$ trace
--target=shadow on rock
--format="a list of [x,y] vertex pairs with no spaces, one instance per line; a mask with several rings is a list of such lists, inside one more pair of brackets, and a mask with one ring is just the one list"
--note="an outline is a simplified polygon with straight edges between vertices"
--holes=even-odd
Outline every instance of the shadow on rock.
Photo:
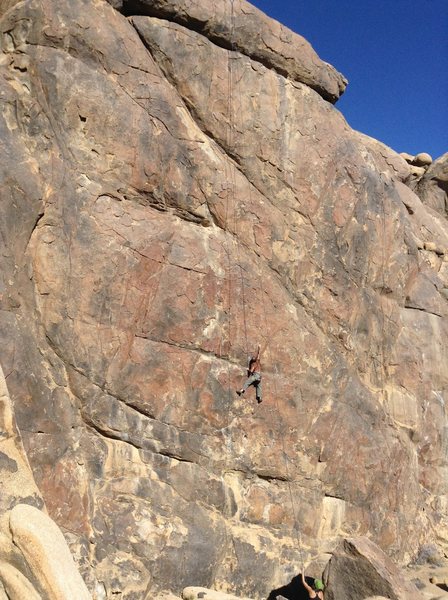
[[[271,591],[267,599],[268,600],[275,600],[279,595],[287,600],[309,600],[308,594],[306,590],[303,586],[301,579],[301,575],[297,575],[286,585]],[[315,579],[306,577],[306,580],[311,586],[314,580]]]

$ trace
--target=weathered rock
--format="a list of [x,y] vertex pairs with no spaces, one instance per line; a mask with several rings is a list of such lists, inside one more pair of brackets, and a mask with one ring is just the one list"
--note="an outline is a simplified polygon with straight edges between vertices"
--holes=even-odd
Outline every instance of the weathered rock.
[[424,203],[444,216],[448,216],[448,152],[432,163],[423,176],[418,185],[417,192]]
[[423,596],[419,592],[416,586],[406,579],[404,575],[376,545],[366,538],[358,537],[344,540],[341,545],[334,553],[327,568],[325,597],[331,600],[342,598],[346,600],[354,600],[360,597],[374,596],[385,597],[394,600],[422,600]]
[[412,164],[414,160],[414,156],[410,154],[405,152],[401,152],[400,155],[408,164]]
[[266,16],[263,12],[244,0],[225,0],[218,3],[211,3],[206,0],[195,0],[191,2],[184,0],[139,0],[136,4],[134,0],[114,0],[110,3],[127,15],[142,14],[175,22],[189,30],[193,30],[208,38],[214,43],[247,56],[253,60],[273,69],[292,80],[304,83],[314,89],[326,100],[335,102],[344,91],[348,81],[330,65],[320,59],[306,40],[275,21]]
[[[445,405],[448,391],[447,268],[445,257],[427,248],[448,248],[447,220],[427,206],[404,183],[410,171],[405,160],[380,143],[352,131],[340,114],[308,85],[247,50],[247,32],[235,47],[226,19],[218,36],[219,17],[161,11],[168,3],[115,4],[129,19],[105,2],[90,0],[27,0],[12,7],[1,19],[0,101],[1,195],[0,206],[0,337],[18,424],[35,479],[52,519],[64,530],[89,588],[101,598],[121,594],[122,600],[153,597],[162,588],[178,593],[191,582],[258,598],[293,579],[301,562],[333,552],[342,536],[367,534],[400,563],[409,561],[426,542],[448,548],[446,426]],[[252,395],[237,398],[249,350],[263,343],[264,402],[257,408]],[[14,473],[13,454],[0,457],[1,478]],[[255,15],[249,5],[235,3],[235,25],[244,30],[240,9]],[[158,6],[156,15],[147,17],[148,6]],[[232,6],[221,2],[215,12]]]
[[43,504],[41,495],[31,475],[31,470],[23,447],[21,438],[16,426],[11,402],[3,373],[0,367],[0,481],[2,493],[0,495],[0,527],[2,531],[9,531],[9,512],[15,504],[25,500],[29,503],[41,508]]
[[414,157],[412,162],[415,166],[420,167],[428,168],[428,167],[433,161],[432,157],[427,153],[419,153]]
[[3,563],[0,563],[0,580],[7,595],[7,600],[42,600],[42,596],[38,592],[30,581],[17,569],[11,565]]
[[61,532],[54,522],[40,510],[25,504],[18,504],[10,512],[10,527],[13,542],[21,551],[40,586],[48,600],[89,600],[91,597],[80,575],[75,566],[67,544]]
[[430,582],[439,587],[448,591],[448,568],[446,567],[442,569],[433,569],[430,576]]
[[11,402],[1,367],[0,368],[0,476],[2,487],[0,511],[0,584],[8,600],[89,600],[90,596],[84,583],[75,566],[65,539],[55,523],[40,510],[43,506],[43,501],[34,481],[23,447],[21,438],[16,426]]
[[21,0],[3,0],[1,4],[0,5],[0,16],[1,16],[14,6],[16,4]]
[[182,595],[183,600],[201,600],[199,599],[208,600],[250,600],[249,598],[243,598],[227,593],[200,587],[189,586],[183,590]]
[[426,170],[424,167],[418,166],[412,166],[411,169],[411,175],[413,179],[418,179],[422,177],[425,174]]
[[406,570],[407,578],[413,582],[419,590],[423,597],[427,600],[444,600],[448,597],[448,593],[446,585],[448,582],[445,578],[447,573],[446,558],[442,562],[444,566],[436,565],[430,562],[424,565],[410,565]]

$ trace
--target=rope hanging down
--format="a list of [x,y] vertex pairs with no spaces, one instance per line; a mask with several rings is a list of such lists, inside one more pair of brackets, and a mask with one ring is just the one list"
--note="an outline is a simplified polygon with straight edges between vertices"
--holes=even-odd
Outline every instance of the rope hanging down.
[[[248,356],[248,333],[246,313],[246,286],[244,276],[244,270],[241,263],[241,251],[238,236],[236,209],[236,166],[230,163],[228,180],[231,188],[226,193],[225,228],[227,236],[229,220],[233,225],[234,231],[233,240],[235,245],[236,265],[239,269],[241,288],[242,311],[245,343],[245,352]],[[227,147],[230,152],[234,144],[234,112],[233,99],[234,95],[233,74],[233,64],[235,48],[234,37],[234,0],[230,0],[231,11],[230,28],[230,50],[228,59],[227,82],[228,97],[227,102],[228,121],[227,140]],[[284,439],[281,435],[282,452],[285,463],[286,480],[292,512],[294,532],[298,547],[302,572],[304,572],[304,565],[301,535],[297,521],[298,512],[295,505],[291,477]],[[230,246],[226,239],[226,248],[228,271],[228,344],[230,349],[231,344],[232,302],[232,290],[231,279],[233,258]],[[269,331],[264,296],[264,291],[261,287],[262,278],[258,276],[259,286],[259,293],[257,297],[262,299],[262,307],[266,331]],[[278,374],[277,365],[274,372],[273,383],[274,393],[277,415],[280,415],[280,408],[278,398],[277,380]],[[228,367],[229,399],[231,398],[230,373],[230,367]],[[251,185],[249,181],[249,204],[252,200]],[[270,363],[274,364],[271,350],[269,350]],[[227,173],[227,160],[225,169]]]
[[[233,234],[232,239],[235,246],[236,260],[236,265],[239,270],[241,289],[243,323],[245,344],[244,350],[246,355],[248,354],[248,340],[246,310],[246,297],[245,290],[244,271],[241,262],[241,255],[240,246],[238,238],[238,221],[236,211],[236,165],[226,159],[226,166],[229,161],[229,175],[228,180],[230,184],[230,188],[227,192],[226,217],[226,232],[229,232],[228,225],[230,219],[233,229]],[[227,86],[228,95],[227,110],[228,114],[227,143],[228,156],[231,154],[235,142],[234,135],[235,124],[234,117],[234,107],[233,103],[234,95],[234,83],[233,62],[235,59],[235,54],[234,31],[235,27],[234,0],[231,0],[230,5],[231,12],[230,19],[230,50],[228,55]],[[228,258],[231,264],[232,260],[231,253],[229,248]],[[229,285],[230,287],[231,269],[229,265]],[[229,198],[231,201],[231,215],[229,209]],[[229,301],[229,311],[231,310]]]
[[[284,459],[286,476],[286,481],[288,489],[292,515],[293,519],[293,529],[296,539],[299,551],[300,565],[302,569],[302,573],[304,573],[304,563],[302,545],[302,538],[298,523],[298,511],[296,511],[294,496],[292,488],[292,479],[289,467],[289,461],[287,456],[284,436],[281,436],[282,454]],[[280,415],[279,395],[277,386],[278,372],[277,364],[274,364],[272,352],[269,346],[267,346],[270,362],[274,366],[273,385],[273,390],[277,415]],[[262,299],[263,318],[266,331],[269,331],[265,301],[264,296],[264,291],[261,287],[261,282],[259,286],[259,295]],[[267,340],[273,340],[270,335]],[[259,276],[260,283],[263,279]]]

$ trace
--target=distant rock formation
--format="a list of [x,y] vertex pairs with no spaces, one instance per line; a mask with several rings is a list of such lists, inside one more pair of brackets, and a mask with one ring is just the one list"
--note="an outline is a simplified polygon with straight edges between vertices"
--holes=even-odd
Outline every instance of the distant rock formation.
[[[2,358],[17,422],[34,480],[22,489],[38,511],[43,500],[51,518],[62,529],[93,597],[147,600],[163,589],[178,594],[189,584],[227,590],[241,596],[261,598],[293,579],[303,561],[322,568],[345,537],[367,536],[400,565],[409,562],[424,545],[436,543],[441,555],[448,553],[447,491],[448,307],[448,229],[446,217],[446,156],[433,162],[416,185],[410,182],[411,165],[384,144],[352,130],[332,104],[344,89],[345,79],[316,56],[308,44],[243,1],[119,0],[24,0],[0,5],[0,174],[0,334]],[[262,344],[264,402],[258,407],[250,391],[241,399],[235,393],[245,375],[247,355]],[[15,453],[0,459],[1,478],[21,468]],[[12,504],[1,499],[4,523]]]

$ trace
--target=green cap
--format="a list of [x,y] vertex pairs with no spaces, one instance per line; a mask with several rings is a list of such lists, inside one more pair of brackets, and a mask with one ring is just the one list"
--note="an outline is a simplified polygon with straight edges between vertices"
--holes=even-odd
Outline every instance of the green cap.
[[319,579],[315,579],[314,582],[314,586],[315,590],[322,590],[324,589],[324,585],[322,581]]

